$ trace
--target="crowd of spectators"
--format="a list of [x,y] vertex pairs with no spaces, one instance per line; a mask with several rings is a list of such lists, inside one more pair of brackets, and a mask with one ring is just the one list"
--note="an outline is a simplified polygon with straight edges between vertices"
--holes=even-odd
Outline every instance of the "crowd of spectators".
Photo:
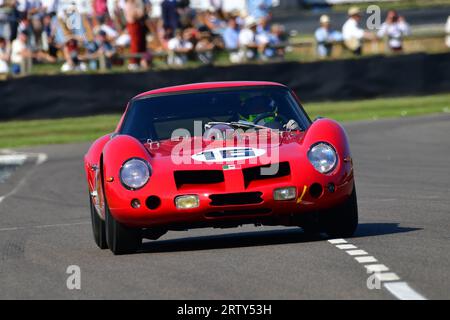
[[[272,8],[279,0],[53,0],[0,0],[0,75],[8,73],[15,74],[28,73],[32,65],[38,63],[58,63],[62,72],[110,69],[114,65],[124,65],[130,70],[144,70],[150,67],[155,59],[162,59],[170,66],[182,66],[193,60],[206,65],[213,63],[219,54],[226,55],[230,63],[239,63],[252,60],[268,60],[283,59],[288,41],[287,33],[283,26],[272,22]],[[364,41],[386,39],[387,48],[392,52],[401,52],[403,48],[403,37],[410,34],[410,29],[404,18],[394,11],[389,11],[383,24],[374,31],[364,29],[361,9],[352,6],[348,11],[348,20],[337,30],[328,15],[322,15],[315,36],[318,57],[325,58],[331,56],[336,43],[340,43],[355,55],[361,55]],[[450,17],[445,31],[450,35]],[[450,36],[446,36],[446,43],[450,48]]]
[[16,75],[28,68],[27,63],[62,63],[61,71],[82,71],[109,68],[115,64],[127,63],[128,70],[148,69],[155,57],[161,57],[170,65],[179,66],[191,61],[199,61],[205,64],[212,64],[218,51],[226,51],[232,63],[260,59],[264,60],[283,57],[284,53],[283,44],[287,38],[283,26],[271,23],[272,0],[125,0],[0,0],[0,73],[10,72]]
[[362,55],[363,40],[372,41],[378,39],[387,39],[387,48],[392,52],[401,52],[403,49],[403,38],[410,34],[410,29],[405,19],[393,10],[388,11],[385,22],[382,23],[376,33],[364,29],[361,24],[362,14],[361,10],[357,7],[351,7],[348,11],[348,18],[342,27],[341,31],[332,28],[330,17],[326,15],[320,16],[320,26],[315,33],[315,37],[317,44],[317,53],[319,57],[327,57],[331,56],[334,42],[343,42],[344,47],[356,55]]

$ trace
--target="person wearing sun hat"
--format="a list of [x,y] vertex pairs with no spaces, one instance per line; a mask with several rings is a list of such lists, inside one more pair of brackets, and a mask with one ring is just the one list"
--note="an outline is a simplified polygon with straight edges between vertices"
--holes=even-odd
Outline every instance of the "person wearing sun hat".
[[370,40],[374,39],[374,35],[366,31],[360,27],[360,23],[362,18],[361,10],[357,7],[351,7],[348,11],[348,19],[344,24],[342,28],[342,33],[345,46],[352,52],[356,55],[361,55],[362,51],[362,43],[364,39]]
[[319,57],[323,58],[331,56],[333,46],[333,42],[340,41],[342,40],[342,34],[338,31],[331,29],[331,21],[329,15],[322,15],[319,20],[320,26],[315,32],[315,37],[317,44],[317,53]]
[[247,59],[252,60],[256,58],[258,51],[258,46],[256,37],[257,31],[257,25],[258,27],[257,20],[251,16],[247,16],[245,20],[245,27],[240,31],[239,36],[239,43],[241,50],[241,54]]

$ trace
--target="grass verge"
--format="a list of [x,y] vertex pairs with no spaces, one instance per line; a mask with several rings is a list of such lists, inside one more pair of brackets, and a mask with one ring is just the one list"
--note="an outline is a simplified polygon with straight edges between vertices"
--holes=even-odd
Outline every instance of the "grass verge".
[[[92,141],[105,134],[113,131],[120,117],[118,114],[108,115],[46,120],[36,120],[0,122],[0,148],[8,148],[52,144]],[[413,116],[436,113],[450,112],[450,93],[419,97],[411,97],[389,98],[341,102],[305,103],[305,109],[313,120],[317,116],[328,117],[340,121],[348,121]]]

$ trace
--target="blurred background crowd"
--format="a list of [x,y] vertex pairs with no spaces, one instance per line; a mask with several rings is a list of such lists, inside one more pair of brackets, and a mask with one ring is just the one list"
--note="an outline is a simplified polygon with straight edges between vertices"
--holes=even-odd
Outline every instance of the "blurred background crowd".
[[19,73],[27,57],[37,62],[46,62],[51,63],[63,59],[64,63],[61,68],[63,72],[75,70],[82,71],[89,69],[108,68],[114,63],[122,63],[114,60],[118,53],[128,58],[128,70],[147,69],[155,56],[163,56],[169,65],[182,65],[192,58],[206,64],[212,63],[216,50],[228,50],[230,61],[235,63],[250,59],[271,59],[284,56],[282,42],[286,41],[285,31],[281,25],[271,24],[272,0],[254,0],[229,2],[209,0],[51,0],[0,0],[0,57],[3,63],[2,69],[10,68],[12,73]]
[[[229,63],[240,63],[248,61],[267,61],[282,60],[290,48],[289,33],[282,24],[273,23],[273,7],[278,5],[280,1],[270,0],[42,0],[0,0],[0,74],[10,73],[14,75],[27,73],[33,64],[57,64],[61,72],[97,70],[106,70],[115,65],[123,65],[129,70],[144,70],[150,68],[154,60],[158,59],[171,66],[183,66],[192,61],[202,64],[213,64],[218,54],[225,55]],[[342,43],[345,49],[355,55],[362,55],[364,41],[374,41],[381,38],[386,39],[389,50],[399,52],[403,50],[402,38],[411,33],[406,19],[394,11],[389,11],[380,29],[369,32],[361,22],[362,12],[358,7],[349,7],[347,21],[342,25],[334,25],[328,15],[321,15],[314,35],[316,56],[321,58],[332,57],[335,42]],[[450,18],[446,28],[450,31]]]

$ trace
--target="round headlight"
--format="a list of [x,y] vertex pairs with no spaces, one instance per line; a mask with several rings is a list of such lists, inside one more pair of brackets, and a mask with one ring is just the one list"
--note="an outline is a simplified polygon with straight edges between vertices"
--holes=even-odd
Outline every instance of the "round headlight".
[[148,181],[150,177],[151,173],[151,168],[147,161],[140,159],[135,158],[126,161],[123,165],[120,171],[120,178],[123,185],[129,189],[134,190],[142,188]]
[[327,173],[333,170],[337,163],[337,156],[334,148],[330,145],[324,142],[320,142],[312,146],[308,152],[308,158],[310,162],[318,172],[323,173]]

